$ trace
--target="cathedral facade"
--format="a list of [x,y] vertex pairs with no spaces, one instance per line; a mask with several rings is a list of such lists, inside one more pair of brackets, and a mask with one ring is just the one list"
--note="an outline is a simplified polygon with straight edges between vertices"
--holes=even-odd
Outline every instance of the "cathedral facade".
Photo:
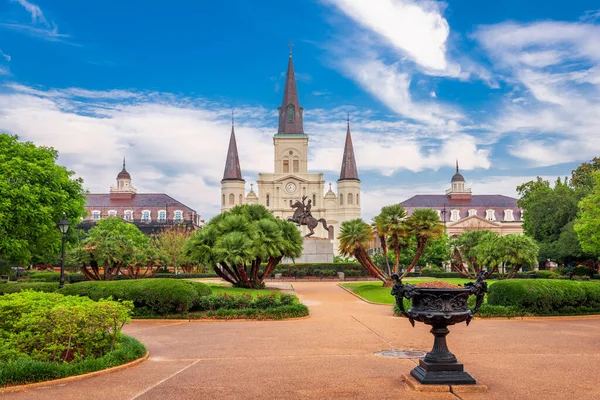
[[[317,219],[323,218],[330,227],[329,233],[320,225],[316,228],[314,238],[328,238],[334,242],[334,248],[337,249],[337,236],[342,222],[360,217],[360,183],[354,154],[349,121],[347,127],[343,158],[341,162],[340,176],[337,182],[337,194],[333,191],[330,184],[326,193],[323,173],[309,171],[309,135],[303,131],[303,107],[300,106],[293,66],[292,56],[290,52],[283,100],[279,112],[278,132],[273,136],[274,154],[273,172],[263,172],[258,175],[256,193],[252,187],[246,194],[245,181],[242,176],[234,129],[232,128],[224,173],[221,183],[221,211],[226,211],[240,204],[262,204],[278,218],[285,219],[292,217],[294,210],[291,206],[298,201],[310,203],[312,216]],[[302,233],[307,234],[306,227],[302,227]]]

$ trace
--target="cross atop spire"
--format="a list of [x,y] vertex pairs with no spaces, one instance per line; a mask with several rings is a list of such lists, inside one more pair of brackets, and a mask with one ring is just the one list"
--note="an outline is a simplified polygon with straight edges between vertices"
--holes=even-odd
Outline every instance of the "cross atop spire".
[[459,173],[459,170],[458,159],[456,159],[456,173]]
[[359,180],[353,148],[352,140],[350,131],[349,118],[349,113],[347,119],[347,132],[341,169],[340,176],[339,180]]
[[125,156],[123,159],[123,170],[127,169],[126,168]]
[[234,180],[243,181],[239,160],[235,135],[233,123],[233,112],[232,115],[232,126],[229,144],[226,161],[223,178],[222,181],[229,180]]
[[290,41],[288,45],[290,49],[290,53],[289,51],[290,57],[292,57],[292,49],[293,43],[290,39]]
[[295,77],[292,57],[291,46],[293,45],[290,41],[290,56],[288,61],[288,65],[283,99],[281,107],[279,107],[279,123],[278,134],[304,134],[302,121],[303,117],[303,109],[299,103]]

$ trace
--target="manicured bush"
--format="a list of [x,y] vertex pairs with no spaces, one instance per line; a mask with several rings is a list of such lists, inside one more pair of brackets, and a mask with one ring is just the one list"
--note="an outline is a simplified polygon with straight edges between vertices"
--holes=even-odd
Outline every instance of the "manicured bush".
[[49,362],[77,362],[85,358],[95,358],[103,356],[115,348],[122,325],[128,322],[133,305],[130,301],[121,303],[108,300],[94,301],[88,298],[64,295],[57,293],[44,293],[29,291],[9,294],[0,297],[0,361],[6,361],[26,359]]
[[171,313],[180,313],[188,311],[199,295],[193,283],[169,279],[142,279],[140,280],[106,281],[91,281],[65,286],[60,293],[75,295],[86,296],[94,300],[111,297],[116,300],[131,300],[135,306],[134,315],[138,316],[149,315],[163,315]]
[[252,309],[265,309],[290,305],[295,303],[297,297],[287,294],[283,294],[279,295],[275,294],[259,295],[255,297],[249,294],[231,295],[224,293],[214,295],[210,295],[199,298],[193,310],[206,311],[213,311],[223,309],[233,310]]
[[206,278],[216,278],[219,276],[214,273],[183,273],[179,274],[169,273],[158,273],[154,275],[145,278],[160,278],[183,279]]
[[308,308],[302,304],[292,304],[264,309],[248,308],[239,310],[237,309],[220,309],[199,314],[190,314],[190,318],[203,318],[226,319],[240,319],[240,318],[261,320],[268,319],[273,319],[296,318],[308,316],[309,312]]
[[212,290],[211,289],[207,284],[200,282],[187,281],[185,282],[191,285],[192,285],[197,292],[199,297],[207,296],[212,294]]
[[[426,268],[423,268],[421,272],[420,276],[426,277],[447,278],[464,278],[464,276],[456,272],[435,271],[430,270]],[[407,276],[411,276],[410,274]],[[419,276],[418,274],[415,276]]]
[[0,362],[0,386],[24,384],[68,377],[68,376],[79,375],[113,367],[138,359],[146,353],[146,349],[143,344],[131,337],[120,335],[119,340],[114,350],[99,358],[88,358],[76,363],[60,363],[48,362],[26,359],[4,362]]
[[581,282],[566,280],[544,280],[508,280],[497,282],[490,286],[488,296],[488,304],[502,306],[512,306],[537,315],[554,315],[596,313],[600,313],[600,285],[594,282]]
[[[54,272],[32,272],[23,279],[29,282],[59,282],[60,278],[60,273]],[[68,274],[65,274],[65,278],[67,278]]]
[[593,276],[594,272],[595,271],[591,268],[586,266],[580,265],[573,268],[572,267],[572,271],[574,275],[583,276],[589,276],[589,277]]
[[29,283],[27,282],[18,282],[14,283],[9,283],[0,286],[0,294],[16,293],[20,292],[24,290],[29,290],[39,292],[54,292],[58,290],[58,282],[54,283],[36,282]]

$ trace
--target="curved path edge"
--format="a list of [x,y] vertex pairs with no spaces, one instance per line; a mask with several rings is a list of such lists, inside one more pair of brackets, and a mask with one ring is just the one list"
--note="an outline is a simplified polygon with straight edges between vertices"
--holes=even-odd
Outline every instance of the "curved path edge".
[[148,359],[150,353],[148,350],[145,355],[135,360],[119,365],[105,369],[68,377],[45,381],[26,384],[4,387],[0,387],[0,393],[8,393],[41,387],[50,386],[54,386],[60,384],[89,378],[100,375],[108,374],[128,368],[132,367]]

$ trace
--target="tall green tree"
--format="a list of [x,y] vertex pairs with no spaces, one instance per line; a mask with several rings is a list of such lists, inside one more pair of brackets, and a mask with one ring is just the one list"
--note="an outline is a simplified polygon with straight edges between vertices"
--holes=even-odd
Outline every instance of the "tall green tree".
[[496,273],[499,279],[513,278],[519,270],[536,266],[538,256],[539,248],[536,242],[530,237],[526,235],[515,234],[503,235],[488,235],[483,238],[474,249],[479,263],[488,267],[490,274]]
[[84,208],[86,201],[81,179],[73,177],[75,173],[57,164],[58,152],[51,147],[37,146],[30,142],[20,142],[18,137],[0,133],[0,260],[22,264],[47,262],[56,263],[60,254],[61,234],[56,227],[64,212],[73,227],[85,213]]
[[191,272],[191,262],[185,251],[185,247],[187,243],[191,238],[193,236],[194,230],[188,226],[181,224],[177,224],[164,229],[152,237],[152,243],[158,253],[162,255],[166,261],[168,267],[173,267],[176,274],[178,273],[178,268],[182,268],[186,272]]
[[79,249],[75,249],[72,256],[79,264],[82,272],[89,280],[111,280],[120,275],[126,275],[134,279],[155,274],[164,261],[150,244],[149,238],[142,233],[136,226],[117,217],[111,217],[100,220],[89,232],[87,238],[82,241],[82,245]]
[[[211,266],[220,277],[236,286],[250,288],[260,288],[264,286],[263,281],[268,276],[284,257],[295,258],[301,255],[303,242],[300,233],[294,224],[274,217],[265,207],[258,205],[242,205],[222,213],[215,217],[191,238],[186,247],[187,254],[198,263]],[[262,262],[267,264],[262,274],[260,269]]]
[[345,256],[353,256],[367,271],[370,275],[382,281],[385,286],[391,286],[393,282],[390,277],[383,272],[373,261],[369,256],[367,250],[369,243],[373,237],[373,232],[371,226],[359,218],[343,222],[338,237],[340,243],[339,248],[339,252]]
[[408,246],[409,231],[406,222],[406,210],[399,204],[393,204],[395,205],[384,206],[378,216],[389,245],[394,251],[395,256],[394,271],[399,274],[399,269],[401,252]]
[[432,240],[438,239],[444,235],[444,228],[436,211],[432,209],[416,209],[406,221],[406,224],[410,233],[416,240],[416,249],[414,258],[401,277],[405,277],[417,264],[423,253],[428,243]]
[[488,241],[492,241],[499,235],[488,230],[474,230],[464,232],[452,241],[452,249],[451,266],[455,271],[468,278],[475,279],[480,271],[487,267],[479,261],[477,247],[481,243]]
[[574,170],[572,172],[571,184],[576,187],[582,187],[586,189],[591,190],[594,185],[593,173],[600,170],[600,157],[594,157],[591,161],[583,163]]
[[600,172],[595,172],[591,174],[593,183],[590,194],[581,200],[579,204],[579,213],[576,221],[574,227],[583,250],[597,257],[600,256]]
[[379,213],[373,220],[372,225],[374,232],[377,236],[379,240],[382,249],[383,255],[387,269],[387,274],[391,277],[391,270],[388,255],[387,243],[386,226],[382,217]]

